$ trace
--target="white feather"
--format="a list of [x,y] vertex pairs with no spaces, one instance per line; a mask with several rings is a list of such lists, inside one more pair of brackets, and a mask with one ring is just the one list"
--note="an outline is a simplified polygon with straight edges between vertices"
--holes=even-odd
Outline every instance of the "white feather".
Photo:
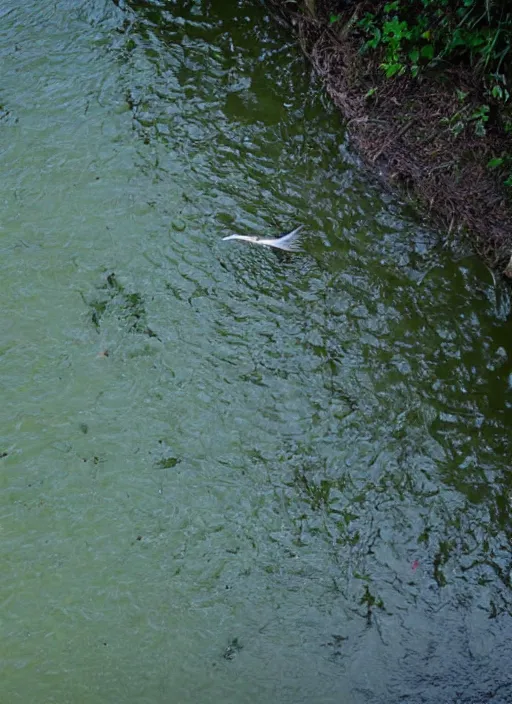
[[230,240],[235,239],[257,244],[290,252],[299,252],[303,250],[298,235],[305,225],[300,225],[291,232],[280,237],[276,238],[263,238],[255,236],[241,235],[234,234],[223,238],[223,240]]

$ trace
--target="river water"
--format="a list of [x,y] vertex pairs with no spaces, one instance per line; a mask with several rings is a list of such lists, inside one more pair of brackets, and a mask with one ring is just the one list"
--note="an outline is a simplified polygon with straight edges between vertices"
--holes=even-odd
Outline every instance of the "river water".
[[[2,702],[29,704],[218,704],[512,702],[511,406],[510,301],[507,289],[457,240],[440,239],[364,173],[348,144],[342,124],[288,33],[257,2],[112,2],[108,0],[4,0],[0,5],[0,162],[2,178],[0,227],[2,324],[0,331],[0,593]],[[235,231],[272,236],[305,223],[305,254],[285,255],[221,238]]]

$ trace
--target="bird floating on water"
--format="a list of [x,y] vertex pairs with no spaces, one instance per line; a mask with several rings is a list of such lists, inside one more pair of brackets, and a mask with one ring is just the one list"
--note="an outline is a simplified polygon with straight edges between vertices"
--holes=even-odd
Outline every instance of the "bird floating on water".
[[300,240],[299,234],[305,225],[300,225],[289,233],[277,238],[263,238],[256,236],[242,235],[234,234],[223,238],[223,240],[230,240],[235,239],[244,241],[290,252],[298,252],[303,251]]

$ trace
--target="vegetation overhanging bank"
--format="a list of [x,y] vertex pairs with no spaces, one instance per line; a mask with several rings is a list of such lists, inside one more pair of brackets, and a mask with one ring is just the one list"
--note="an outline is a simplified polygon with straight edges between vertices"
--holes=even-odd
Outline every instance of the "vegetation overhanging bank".
[[345,117],[352,141],[365,160],[384,174],[388,181],[406,191],[424,206],[435,224],[448,232],[461,231],[471,235],[475,248],[489,266],[512,278],[512,9],[505,0],[407,0],[354,2],[335,0],[268,0],[296,31],[302,47],[323,80],[330,95]]

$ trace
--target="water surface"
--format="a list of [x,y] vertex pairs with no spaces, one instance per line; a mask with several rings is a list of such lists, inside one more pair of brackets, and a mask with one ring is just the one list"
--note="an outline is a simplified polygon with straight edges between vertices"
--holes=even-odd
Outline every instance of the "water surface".
[[[0,13],[0,163],[2,174],[0,376],[3,402],[0,408],[1,651],[2,696],[7,703],[282,703],[511,702],[511,656],[510,304],[507,290],[459,243],[442,241],[367,176],[350,150],[342,125],[291,39],[257,2],[137,2],[4,0]],[[285,256],[221,239],[232,232],[273,235],[306,223],[305,255]]]

